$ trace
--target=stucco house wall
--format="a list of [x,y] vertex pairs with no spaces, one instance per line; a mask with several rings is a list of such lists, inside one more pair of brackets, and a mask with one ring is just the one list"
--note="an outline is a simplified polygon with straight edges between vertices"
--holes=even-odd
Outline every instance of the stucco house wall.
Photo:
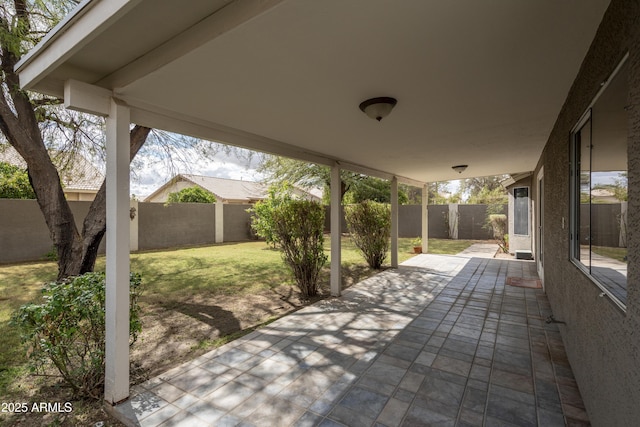
[[147,202],[164,203],[168,200],[169,194],[174,192],[178,192],[186,188],[193,187],[194,185],[193,183],[181,180],[177,181],[171,182],[164,187],[160,188],[158,192],[154,194],[145,200]]
[[[554,126],[534,175],[544,167],[544,266],[545,290],[548,295],[555,318],[566,323],[559,325],[570,363],[592,424],[596,426],[637,426],[640,419],[640,158],[640,8],[638,0],[613,0],[605,16]],[[607,297],[600,297],[601,290],[570,261],[569,211],[570,189],[568,168],[570,163],[570,134],[600,88],[628,51],[629,55],[628,166],[629,172],[628,295],[626,311],[619,308]]]

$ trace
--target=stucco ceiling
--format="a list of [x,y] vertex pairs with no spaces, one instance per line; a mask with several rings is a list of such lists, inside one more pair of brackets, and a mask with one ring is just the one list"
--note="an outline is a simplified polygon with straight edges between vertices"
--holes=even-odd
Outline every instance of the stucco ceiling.
[[[190,1],[188,8],[179,0],[137,0],[70,51],[66,58],[26,84],[34,89],[59,95],[64,79],[73,78],[111,89],[134,108],[173,114],[181,120],[215,124],[326,157],[425,182],[533,170],[558,114],[608,4],[609,0],[396,0]],[[399,102],[390,115],[379,123],[367,117],[357,107],[362,100],[379,96],[394,96]],[[470,165],[461,176],[450,168],[455,164]],[[163,124],[150,120],[155,127]]]

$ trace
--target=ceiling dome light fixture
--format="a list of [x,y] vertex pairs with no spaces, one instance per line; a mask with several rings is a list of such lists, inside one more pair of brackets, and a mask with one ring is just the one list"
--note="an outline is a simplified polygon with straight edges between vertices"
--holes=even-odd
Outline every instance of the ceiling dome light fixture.
[[469,165],[455,165],[457,166],[452,166],[452,169],[457,172],[461,174],[464,170],[465,171],[468,166]]
[[378,121],[380,121],[390,113],[397,103],[397,99],[390,97],[378,97],[376,98],[372,98],[362,102],[359,107],[366,115]]

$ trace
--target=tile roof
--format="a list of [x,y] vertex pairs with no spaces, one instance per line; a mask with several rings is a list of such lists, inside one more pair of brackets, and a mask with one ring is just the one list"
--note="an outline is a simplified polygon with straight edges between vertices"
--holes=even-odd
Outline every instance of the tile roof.
[[[178,174],[161,186],[151,194],[145,198],[145,201],[151,201],[166,188],[177,182],[188,182],[198,186],[212,193],[219,200],[223,202],[232,202],[250,203],[268,198],[268,185],[258,182],[231,179],[188,174]],[[293,192],[300,197],[322,200],[322,191],[317,189],[311,190],[304,190],[296,187]]]
[[262,183],[249,181],[220,178],[187,174],[180,174],[179,177],[198,185],[214,194],[218,198],[224,200],[231,200],[252,201],[265,199],[268,195],[267,191],[268,187]]
[[[77,153],[73,154],[67,153],[60,151],[51,151],[50,156],[57,169],[64,186],[65,191],[98,191],[104,180],[104,174],[83,156]],[[0,146],[0,162],[6,162],[25,169],[27,166],[24,160],[13,147],[5,144]]]

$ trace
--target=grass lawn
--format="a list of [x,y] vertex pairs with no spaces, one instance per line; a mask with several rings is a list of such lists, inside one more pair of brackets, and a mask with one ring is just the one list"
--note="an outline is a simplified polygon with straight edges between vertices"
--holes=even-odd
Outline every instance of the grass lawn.
[[[278,251],[270,248],[263,242],[241,242],[203,247],[131,254],[131,270],[142,274],[144,291],[141,301],[143,308],[143,344],[138,347],[149,349],[148,353],[133,354],[132,359],[138,358],[163,369],[229,340],[228,336],[237,337],[238,331],[269,321],[308,303],[300,300]],[[55,280],[57,269],[54,262],[0,266],[0,333],[3,338],[0,354],[0,401],[10,401],[17,397],[38,396],[40,384],[28,380],[25,355],[16,330],[9,322],[12,313],[20,306],[31,301],[38,301],[41,287],[45,283]],[[342,263],[345,288],[375,273],[367,267],[361,255],[348,239],[344,237],[342,245]],[[429,253],[453,254],[461,251],[470,245],[472,241],[429,239]],[[414,256],[411,239],[406,238],[399,241],[399,262]],[[328,295],[330,266],[326,265],[321,277],[321,288],[324,296]],[[95,270],[104,270],[104,257],[99,257]],[[170,348],[166,353],[158,353],[158,348]],[[146,366],[148,372],[155,374],[154,367]],[[325,239],[328,254],[329,239]],[[193,338],[184,335],[193,332]],[[0,426],[4,415],[0,414]]]
[[598,246],[592,246],[591,250],[595,253],[599,255],[614,259],[618,261],[626,263],[627,261],[627,248],[610,247]]

